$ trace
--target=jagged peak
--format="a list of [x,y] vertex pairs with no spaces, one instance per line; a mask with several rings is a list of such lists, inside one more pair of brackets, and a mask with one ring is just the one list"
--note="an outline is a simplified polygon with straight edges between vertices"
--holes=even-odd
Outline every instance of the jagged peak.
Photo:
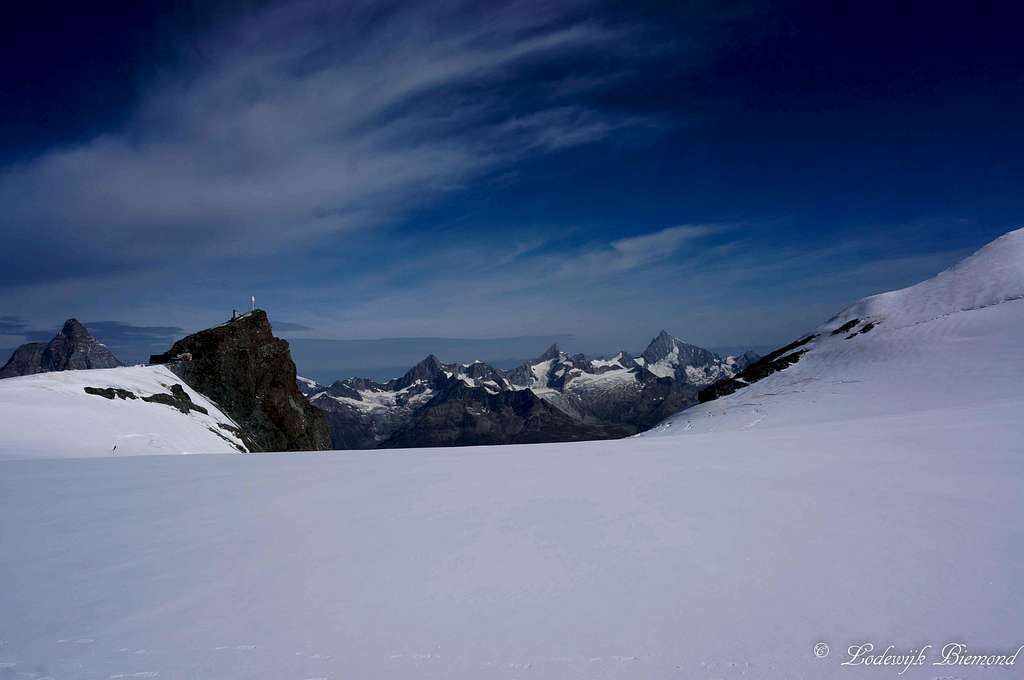
[[426,357],[415,365],[398,380],[396,384],[399,386],[406,386],[411,384],[418,380],[431,380],[437,377],[445,367],[435,355],[431,353]]
[[440,369],[441,363],[437,356],[431,353],[417,364],[416,366],[421,367],[436,367]]
[[557,358],[561,355],[561,351],[557,343],[554,343],[548,347],[536,360],[538,362],[546,361]]
[[656,337],[652,339],[648,346],[641,355],[647,361],[652,363],[660,360],[670,353],[679,340],[663,329]]
[[88,336],[89,332],[83,324],[75,318],[69,318],[64,323],[59,334],[70,337],[79,336]]

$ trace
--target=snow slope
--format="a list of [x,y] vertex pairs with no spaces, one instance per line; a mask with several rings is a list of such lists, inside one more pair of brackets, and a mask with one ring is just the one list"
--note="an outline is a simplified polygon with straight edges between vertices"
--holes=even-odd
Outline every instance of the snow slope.
[[[235,426],[233,421],[202,395],[184,385],[181,379],[164,366],[136,366],[117,368],[52,372],[0,380],[0,459],[44,457],[83,457],[155,454],[237,452],[245,448],[237,436],[219,425]],[[140,397],[169,392],[170,385],[181,384],[193,402],[207,410],[208,416],[193,410],[186,414],[171,406],[134,399],[109,399],[84,392],[84,386],[125,389]]]
[[[643,436],[731,430],[829,422],[1017,401],[1024,389],[1024,229],[1008,233],[939,275],[909,288],[866,298],[846,309],[814,331],[816,338],[794,351],[808,350],[796,364],[722,398],[682,412]],[[849,330],[833,334],[836,329],[853,324]]]
[[[1011,678],[1024,670],[1024,652],[1013,668],[953,667],[843,667],[848,646],[867,643],[905,653],[929,644],[928,665],[948,642],[965,642],[973,653],[1012,653],[1024,643],[1024,591],[1019,584],[1024,542],[1024,374],[1020,356],[1024,300],[1013,300],[1020,258],[1014,253],[1006,270],[969,266],[904,292],[906,305],[865,301],[855,313],[879,324],[867,333],[830,335],[848,316],[834,318],[798,363],[719,401],[682,414],[656,436],[571,444],[374,452],[6,461],[0,468],[0,678],[37,679],[231,678],[265,680],[325,678],[550,679],[688,679]],[[812,651],[820,641],[832,649],[823,659]],[[998,248],[1020,246],[1019,232]]]
[[[0,462],[0,660],[20,672],[86,680],[113,678],[303,680],[308,678],[567,679],[615,678],[752,679],[897,678],[895,669],[841,667],[841,650],[864,641],[904,648],[962,640],[979,649],[1002,650],[1024,644],[1024,589],[1020,588],[1024,508],[1023,399],[971,408],[900,414],[858,422],[586,443],[405,451]],[[902,676],[915,679],[1016,677],[1016,670],[918,668]],[[811,653],[818,640],[830,643],[834,654],[820,660]]]

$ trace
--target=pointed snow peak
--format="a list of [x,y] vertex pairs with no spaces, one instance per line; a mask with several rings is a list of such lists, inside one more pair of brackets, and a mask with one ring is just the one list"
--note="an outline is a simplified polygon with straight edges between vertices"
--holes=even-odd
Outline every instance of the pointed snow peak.
[[416,380],[432,380],[438,376],[443,370],[443,365],[435,355],[429,354],[426,358],[422,360],[407,372],[403,377],[398,380],[399,388],[413,384]]
[[555,359],[559,357],[561,353],[559,346],[555,342],[542,354],[538,357],[537,357],[536,361],[541,362],[550,360]]
[[650,343],[641,355],[648,363],[654,363],[663,359],[670,354],[678,340],[663,329]]

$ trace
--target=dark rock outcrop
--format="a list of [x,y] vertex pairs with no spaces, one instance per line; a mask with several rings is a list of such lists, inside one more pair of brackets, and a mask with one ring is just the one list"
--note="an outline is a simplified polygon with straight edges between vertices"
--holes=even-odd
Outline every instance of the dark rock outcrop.
[[[138,398],[145,402],[161,404],[170,406],[186,414],[190,411],[195,411],[208,415],[208,411],[205,407],[195,404],[180,384],[174,384],[170,386],[170,393],[157,393],[147,396],[139,396],[127,389],[110,387],[102,388],[87,386],[83,388],[86,393],[103,397],[110,400],[118,399],[127,400],[134,400]],[[225,427],[231,426],[221,425]]]
[[793,342],[762,357],[732,378],[720,381],[700,391],[698,396],[700,404],[711,401],[732,393],[796,363],[807,350],[798,349],[815,339],[817,335],[812,334]]
[[13,377],[55,371],[106,368],[114,368],[123,364],[76,319],[72,318],[66,321],[62,328],[49,343],[28,343],[17,348],[10,359],[0,370],[0,378]]
[[296,371],[287,342],[274,336],[265,311],[256,310],[219,326],[201,331],[176,342],[167,353],[151,356],[151,363],[167,364],[188,385],[213,401],[241,427],[246,445],[251,451],[280,451],[325,450],[331,448],[329,430],[321,412],[311,406],[296,386]]
[[85,393],[102,397],[111,400],[117,399],[128,400],[133,400],[137,398],[136,394],[127,389],[110,387],[104,388],[100,388],[89,386],[83,388]]
[[842,325],[835,329],[831,331],[831,335],[837,335],[849,331],[855,327],[859,323],[859,319],[855,318],[848,321]]
[[148,396],[141,397],[142,400],[147,402],[168,405],[186,414],[190,411],[196,411],[203,414],[209,414],[207,409],[192,402],[191,398],[180,384],[174,384],[170,386],[170,394],[162,393],[158,393]]

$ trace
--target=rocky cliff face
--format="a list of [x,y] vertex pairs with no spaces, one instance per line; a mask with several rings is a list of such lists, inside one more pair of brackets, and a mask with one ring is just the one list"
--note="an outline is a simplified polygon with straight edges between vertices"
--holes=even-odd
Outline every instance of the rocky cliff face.
[[12,355],[0,370],[0,378],[15,377],[43,372],[41,359],[47,343],[37,342],[23,344],[14,350]]
[[167,353],[151,356],[151,363],[167,364],[191,387],[213,401],[242,428],[244,440],[250,451],[279,451],[324,450],[331,448],[330,436],[323,414],[311,406],[296,386],[296,371],[287,342],[273,336],[271,325],[264,310],[257,310],[216,327],[204,330],[177,341]]
[[0,370],[0,378],[12,377],[54,371],[107,368],[114,368],[123,364],[76,319],[72,318],[66,321],[62,328],[49,343],[28,343],[17,348],[10,359]]

